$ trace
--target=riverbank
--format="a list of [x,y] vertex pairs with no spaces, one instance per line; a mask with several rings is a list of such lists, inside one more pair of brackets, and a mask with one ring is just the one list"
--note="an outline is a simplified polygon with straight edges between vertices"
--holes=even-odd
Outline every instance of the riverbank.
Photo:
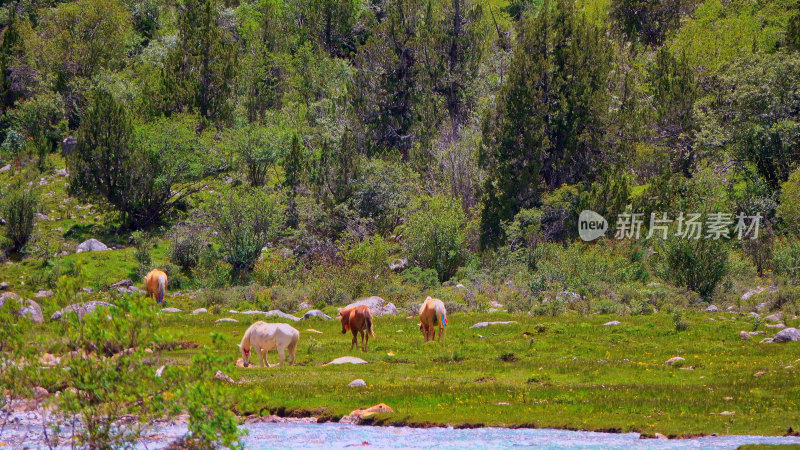
[[[570,313],[557,317],[486,313],[451,314],[446,341],[423,344],[415,318],[384,316],[375,319],[376,339],[370,341],[370,351],[350,350],[350,336],[342,336],[340,322],[315,318],[298,322],[255,314],[189,314],[196,305],[187,299],[170,303],[182,311],[161,313],[162,328],[176,345],[155,354],[147,362],[153,367],[188,364],[204,345],[229,362],[223,371],[234,380],[226,397],[231,410],[239,416],[312,416],[335,422],[355,409],[386,403],[395,412],[372,415],[366,422],[379,425],[475,427],[523,427],[644,433],[648,435],[785,435],[789,429],[800,429],[798,342],[761,344],[760,338],[774,335],[777,330],[743,315],[725,312],[686,313],[687,330],[676,331],[671,314],[661,313],[643,316],[579,315]],[[255,320],[286,321],[302,332],[294,367],[235,367],[242,332]],[[40,351],[61,352],[49,323],[35,328]],[[344,355],[362,358],[366,364],[323,365]],[[738,333],[756,328],[764,334],[744,341]],[[478,322],[512,322],[471,329]],[[361,387],[349,386],[357,378],[365,382]],[[215,343],[209,336],[211,331],[221,336]],[[277,354],[270,352],[270,363],[277,363]],[[684,358],[671,365],[666,362],[674,357]],[[238,322],[217,322],[226,316]],[[604,325],[614,320],[621,322],[616,325]]]

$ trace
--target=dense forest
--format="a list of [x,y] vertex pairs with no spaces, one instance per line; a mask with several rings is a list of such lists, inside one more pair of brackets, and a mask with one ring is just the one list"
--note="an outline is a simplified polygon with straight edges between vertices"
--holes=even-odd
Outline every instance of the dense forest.
[[[136,261],[127,276],[141,276],[154,265],[167,269],[172,289],[201,289],[207,305],[248,303],[253,308],[295,308],[300,301],[337,306],[359,296],[378,294],[401,304],[415,304],[434,291],[455,311],[501,303],[509,310],[556,313],[567,310],[641,313],[699,301],[738,302],[743,288],[769,282],[777,306],[797,301],[800,257],[800,3],[793,0],[253,0],[22,0],[2,3],[0,57],[0,194],[5,270],[27,263],[29,281],[15,287],[20,291],[64,287],[64,277],[86,277],[94,284],[117,281],[68,257],[82,239],[96,236],[120,251],[119,261]],[[729,239],[648,238],[651,214],[676,218],[682,213],[760,215],[758,238],[736,239],[732,222]],[[578,214],[588,208],[608,219],[611,230],[604,238],[587,244],[578,238]],[[614,239],[614,221],[624,212],[643,213],[643,232],[632,239]]]

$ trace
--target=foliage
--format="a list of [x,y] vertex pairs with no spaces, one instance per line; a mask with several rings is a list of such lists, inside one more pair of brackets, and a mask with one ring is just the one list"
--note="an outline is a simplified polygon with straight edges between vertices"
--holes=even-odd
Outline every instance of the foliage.
[[361,217],[371,219],[379,233],[390,233],[400,224],[405,209],[411,200],[417,189],[416,174],[407,167],[397,162],[374,159],[367,162],[360,173],[359,177],[354,180],[353,193],[351,200],[354,208]]
[[638,40],[645,44],[653,46],[661,45],[669,32],[676,28],[679,24],[680,18],[691,1],[667,1],[659,0],[655,1],[633,0],[612,0],[610,15],[616,26],[630,41]]
[[537,205],[543,190],[589,179],[602,165],[601,144],[609,99],[607,85],[611,64],[610,49],[603,30],[589,23],[579,14],[571,0],[546,1],[539,14],[526,23],[526,29],[514,53],[508,75],[500,91],[496,109],[488,114],[483,125],[484,133],[479,162],[487,173],[484,185],[484,205],[481,222],[482,246],[492,246],[504,242],[500,222],[512,219],[520,209]]
[[794,280],[800,279],[800,241],[794,237],[789,237],[779,240],[775,243],[775,247],[773,252],[774,260],[775,272],[779,274],[787,276]]
[[728,251],[726,243],[721,240],[701,239],[675,239],[667,240],[664,245],[664,276],[675,284],[696,292],[705,298],[709,298],[720,281],[728,271]]
[[4,193],[4,197],[0,203],[0,213],[6,222],[5,230],[5,234],[9,242],[9,247],[11,251],[18,251],[23,249],[26,244],[30,241],[34,228],[35,215],[39,207],[40,200],[37,194],[33,189],[19,186]]
[[276,197],[259,190],[236,190],[210,204],[206,212],[212,223],[212,227],[217,233],[217,238],[222,246],[222,252],[226,262],[230,264],[235,276],[243,275],[250,272],[261,253],[261,249],[278,237],[283,223],[284,214]]
[[464,244],[463,229],[465,225],[465,219],[463,211],[459,203],[450,198],[442,196],[435,196],[427,198],[423,197],[416,200],[410,205],[407,221],[402,227],[403,242],[413,264],[425,269],[433,269],[437,271],[440,280],[444,281],[451,277],[464,260]]
[[206,243],[200,231],[194,227],[185,227],[173,230],[170,240],[169,257],[170,261],[178,265],[183,271],[188,273],[198,265],[204,250],[206,247]]
[[800,169],[796,169],[789,177],[788,180],[781,185],[780,204],[777,208],[777,215],[782,219],[782,224],[788,233],[796,235],[800,234]]
[[197,177],[198,167],[192,160],[200,157],[193,151],[199,143],[184,121],[163,119],[153,123],[134,126],[124,106],[111,93],[103,89],[97,89],[90,95],[86,112],[77,139],[77,148],[67,159],[70,172],[70,188],[75,192],[107,202],[122,214],[124,223],[134,229],[154,225],[168,212],[182,203],[185,198],[199,190],[199,186],[190,182]]

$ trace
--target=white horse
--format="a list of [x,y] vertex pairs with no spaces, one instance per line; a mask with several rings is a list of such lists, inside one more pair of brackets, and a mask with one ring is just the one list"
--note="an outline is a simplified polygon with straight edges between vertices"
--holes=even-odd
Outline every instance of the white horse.
[[262,366],[273,367],[268,363],[267,356],[268,350],[276,350],[280,356],[280,361],[279,366],[285,362],[285,353],[288,348],[290,357],[289,362],[290,365],[294,363],[296,350],[299,339],[299,331],[288,324],[280,323],[266,323],[262,321],[257,321],[250,326],[244,334],[239,347],[241,350],[244,367],[250,366],[250,358],[251,348],[258,354]]

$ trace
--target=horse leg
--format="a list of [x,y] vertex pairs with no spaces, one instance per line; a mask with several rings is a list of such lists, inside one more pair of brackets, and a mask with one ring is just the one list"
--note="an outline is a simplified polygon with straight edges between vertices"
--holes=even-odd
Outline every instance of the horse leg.
[[354,328],[352,331],[353,337],[352,341],[351,350],[357,346],[358,342],[357,337],[357,333],[358,333]]
[[281,347],[277,347],[277,350],[280,357],[280,363],[277,365],[282,367],[285,361],[285,348]]
[[368,349],[369,333],[368,331],[367,331],[362,331],[362,340],[365,339],[364,344],[364,349],[365,353]]

